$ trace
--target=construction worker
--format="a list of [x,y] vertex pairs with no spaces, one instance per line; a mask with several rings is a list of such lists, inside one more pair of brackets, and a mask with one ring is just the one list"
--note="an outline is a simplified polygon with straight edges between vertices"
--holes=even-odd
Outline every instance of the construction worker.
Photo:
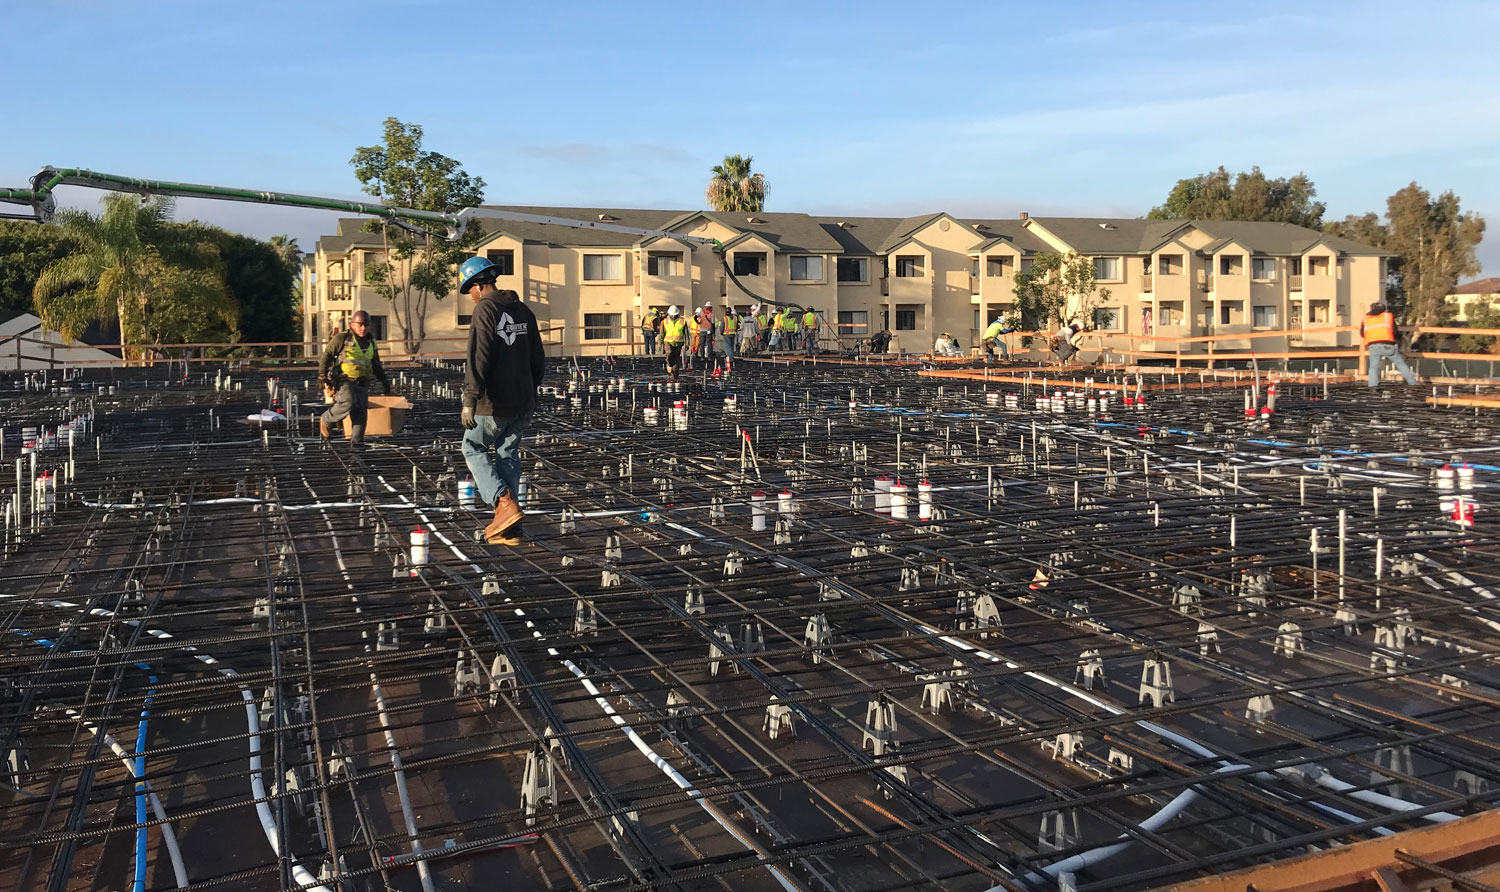
[[795,350],[799,345],[800,329],[798,321],[798,315],[791,307],[785,307],[782,314],[783,326],[783,342],[786,349]]
[[720,325],[720,348],[725,357],[726,369],[734,357],[736,341],[739,335],[741,325],[739,316],[733,307],[726,306]]
[[1068,362],[1080,350],[1081,337],[1084,327],[1076,321],[1070,321],[1065,324],[1055,333],[1051,345],[1057,354],[1060,362]]
[[649,356],[654,354],[657,335],[660,324],[660,318],[659,311],[653,307],[642,320],[641,332],[645,355]]
[[341,423],[347,416],[351,422],[351,444],[358,447],[363,445],[367,418],[369,385],[379,379],[387,396],[391,389],[380,360],[377,341],[369,331],[369,313],[360,309],[351,316],[348,330],[334,334],[330,339],[321,359],[319,370],[319,380],[326,394],[334,395],[334,403],[319,419],[320,436],[326,441],[332,437],[333,425]]
[[705,303],[697,320],[698,335],[694,352],[706,362],[712,357],[714,343],[717,327],[717,321],[714,315],[714,309],[712,303]]
[[759,305],[753,305],[749,313],[740,318],[739,352],[746,354],[755,353],[761,340],[762,334],[759,317],[760,309]]
[[873,354],[878,353],[883,354],[888,352],[892,339],[892,335],[889,329],[883,329],[870,338],[869,345],[869,352]]
[[677,381],[683,354],[683,348],[687,343],[689,335],[689,322],[681,317],[679,308],[674,305],[669,308],[667,316],[662,323],[662,338],[666,354],[666,367],[671,380]]
[[812,356],[816,354],[818,349],[819,321],[816,308],[808,307],[802,317],[802,323],[805,355]]
[[758,304],[753,310],[754,316],[759,333],[759,352],[764,352],[768,350],[772,334],[772,325],[774,314],[763,304]]
[[771,333],[768,343],[768,351],[774,351],[780,348],[784,335],[784,309],[780,311],[772,311],[770,315],[770,329]]
[[461,449],[482,501],[494,507],[494,516],[483,532],[489,544],[517,545],[522,541],[522,511],[516,499],[521,469],[519,447],[536,405],[536,393],[545,373],[545,355],[536,317],[513,290],[495,288],[497,271],[488,258],[472,257],[459,266],[460,293],[469,295],[473,303],[462,400],[461,421],[464,431]]
[[1394,316],[1382,300],[1370,304],[1369,313],[1361,320],[1360,331],[1368,356],[1368,386],[1371,391],[1377,389],[1383,360],[1388,361],[1402,376],[1407,384],[1417,384],[1417,378],[1404,359],[1397,342],[1399,332]]
[[1002,316],[997,316],[986,329],[983,335],[983,343],[986,353],[986,360],[994,358],[994,354],[997,349],[1002,359],[1009,359],[1008,347],[1003,339],[1004,335],[1012,333],[1015,328]]

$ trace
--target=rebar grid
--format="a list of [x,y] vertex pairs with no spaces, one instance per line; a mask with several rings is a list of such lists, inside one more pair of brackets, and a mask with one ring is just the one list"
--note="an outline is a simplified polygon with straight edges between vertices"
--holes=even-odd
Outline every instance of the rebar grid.
[[[1498,794],[1496,537],[1485,509],[1496,448],[1488,418],[1423,407],[1419,391],[1379,397],[1315,382],[1283,383],[1275,414],[1260,414],[1261,392],[1161,384],[1140,407],[1134,380],[939,381],[899,369],[740,364],[731,375],[673,386],[639,360],[554,369],[524,452],[528,544],[511,550],[475,542],[486,514],[463,500],[454,369],[405,371],[397,387],[418,405],[402,433],[360,451],[316,439],[306,375],[232,371],[19,378],[0,388],[1,461],[19,465],[6,516],[0,754],[5,756],[0,871],[15,888],[73,889],[128,882],[144,830],[148,889],[179,887],[159,819],[134,808],[147,786],[158,798],[183,855],[186,888],[414,889],[518,882],[545,889],[922,889],[1142,888],[1487,809]],[[273,398],[292,423],[245,424]],[[32,478],[56,469],[54,504]],[[414,555],[409,533],[421,528],[430,550]],[[40,443],[18,459],[29,426]]]

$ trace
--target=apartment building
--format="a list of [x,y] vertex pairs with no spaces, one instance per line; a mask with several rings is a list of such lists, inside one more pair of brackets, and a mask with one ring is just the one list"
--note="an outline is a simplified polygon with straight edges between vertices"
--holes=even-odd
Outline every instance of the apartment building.
[[[1107,349],[1119,352],[1203,352],[1202,343],[1179,343],[1179,338],[1309,329],[1287,337],[1254,339],[1257,352],[1350,345],[1353,335],[1317,330],[1351,323],[1384,291],[1387,254],[1369,246],[1285,223],[1036,217],[1002,220],[960,219],[944,212],[908,218],[822,217],[793,213],[734,214],[696,211],[505,206],[493,210],[601,222],[673,233],[654,237],[486,218],[487,236],[477,251],[501,267],[500,285],[522,294],[542,322],[553,352],[589,354],[622,353],[638,342],[638,322],[651,309],[677,304],[687,311],[708,302],[746,308],[760,298],[816,307],[843,338],[860,338],[888,326],[907,350],[927,350],[938,332],[952,332],[968,347],[991,318],[1015,308],[1015,275],[1044,253],[1077,253],[1093,262],[1097,286],[1109,295],[1090,310]],[[370,312],[376,334],[393,339],[403,336],[390,304],[364,282],[364,268],[384,257],[381,236],[362,231],[362,220],[341,220],[336,234],[320,239],[304,270],[304,329],[312,340],[325,338],[359,308]],[[455,292],[427,303],[425,352],[460,350],[467,331],[470,304]],[[1217,352],[1251,347],[1249,337],[1216,342]],[[697,240],[705,238],[721,243],[724,257]],[[724,273],[727,264],[744,291]],[[1082,310],[1076,297],[1069,313]]]

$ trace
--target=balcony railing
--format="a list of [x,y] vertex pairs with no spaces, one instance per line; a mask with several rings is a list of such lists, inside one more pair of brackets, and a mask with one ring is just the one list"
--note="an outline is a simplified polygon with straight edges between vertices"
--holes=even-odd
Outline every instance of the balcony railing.
[[1144,292],[1152,292],[1154,276],[1148,269],[1143,275],[1141,289]]
[[1303,277],[1300,275],[1288,275],[1289,290],[1293,292],[1301,292],[1303,289]]
[[880,281],[880,292],[882,296],[889,296],[889,281],[888,277],[881,276]]
[[346,279],[328,280],[328,300],[333,301],[346,301],[352,299],[353,293],[352,280]]

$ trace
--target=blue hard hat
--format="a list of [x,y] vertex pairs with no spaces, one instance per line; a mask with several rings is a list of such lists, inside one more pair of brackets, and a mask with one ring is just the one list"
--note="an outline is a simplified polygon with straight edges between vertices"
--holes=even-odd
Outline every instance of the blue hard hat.
[[488,272],[490,281],[493,281],[495,273],[491,272],[495,266],[488,258],[475,256],[466,260],[459,266],[459,275],[460,281],[459,292],[466,295],[473,284]]

